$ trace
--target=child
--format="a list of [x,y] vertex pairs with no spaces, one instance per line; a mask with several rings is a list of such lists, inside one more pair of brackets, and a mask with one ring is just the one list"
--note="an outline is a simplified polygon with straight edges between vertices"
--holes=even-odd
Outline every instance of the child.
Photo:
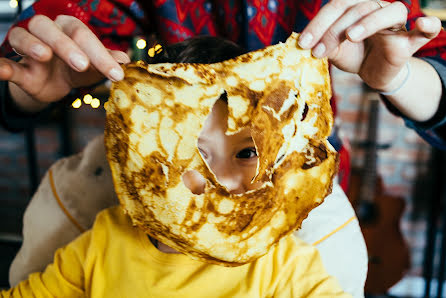
[[[36,290],[42,279],[49,288],[52,281],[59,285],[58,289],[62,290],[64,283],[76,293],[83,291],[88,294],[108,297],[112,294],[100,291],[110,290],[119,297],[118,288],[124,291],[122,295],[131,297],[142,295],[135,292],[143,283],[145,296],[187,297],[189,292],[194,296],[243,296],[247,297],[272,296],[298,297],[312,294],[316,296],[326,294],[333,297],[341,293],[334,280],[325,273],[314,248],[291,236],[285,239],[265,256],[248,265],[232,268],[210,265],[191,260],[183,255],[170,255],[174,252],[162,243],[158,243],[158,250],[153,247],[147,237],[131,225],[119,208],[115,207],[100,214],[92,230],[83,235],[65,248],[58,251],[55,258],[55,264],[49,266],[44,274],[32,274],[28,280],[17,287],[23,289],[29,286]],[[227,110],[226,104],[219,99],[206,123],[199,141],[199,148],[221,183],[233,192],[237,193],[246,191],[253,187],[250,181],[255,172],[257,157],[252,140],[245,140],[250,131],[243,131],[236,135],[226,136],[224,126]],[[241,49],[230,43],[214,38],[202,38],[175,45],[158,57],[156,62],[214,62],[227,59],[242,53]],[[202,182],[194,176],[184,182],[198,192]],[[55,296],[69,297],[74,294],[59,291]],[[214,292],[205,293],[208,283]],[[220,284],[213,284],[213,280],[226,280]],[[310,289],[315,292],[304,292]]]

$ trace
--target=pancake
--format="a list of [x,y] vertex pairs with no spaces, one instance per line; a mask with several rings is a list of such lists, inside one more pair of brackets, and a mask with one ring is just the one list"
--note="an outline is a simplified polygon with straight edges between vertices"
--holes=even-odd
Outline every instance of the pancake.
[[[112,84],[110,99],[106,105],[107,114],[105,134],[105,145],[117,195],[123,208],[134,224],[148,234],[171,247],[196,259],[225,266],[240,266],[261,257],[283,237],[298,229],[311,210],[320,204],[330,192],[338,161],[336,152],[327,140],[333,124],[333,117],[330,105],[331,91],[327,59],[315,59],[309,50],[303,50],[297,45],[298,34],[293,33],[286,42],[248,53],[220,63],[208,64],[147,64],[140,62],[124,65],[125,79]],[[229,114],[226,134],[233,134],[249,126],[259,156],[256,174],[252,182],[261,182],[261,187],[241,194],[232,194],[220,183],[198,151],[197,142],[204,123],[216,101],[223,96],[227,98]],[[182,175],[193,170],[198,172],[207,180],[204,194],[194,194],[183,184]]]

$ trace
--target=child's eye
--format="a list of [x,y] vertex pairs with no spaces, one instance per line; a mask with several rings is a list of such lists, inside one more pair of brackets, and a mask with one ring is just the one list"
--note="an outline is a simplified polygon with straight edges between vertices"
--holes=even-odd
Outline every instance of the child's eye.
[[242,150],[238,153],[237,153],[236,157],[238,158],[247,159],[257,157],[257,153],[255,148],[254,147],[250,147]]

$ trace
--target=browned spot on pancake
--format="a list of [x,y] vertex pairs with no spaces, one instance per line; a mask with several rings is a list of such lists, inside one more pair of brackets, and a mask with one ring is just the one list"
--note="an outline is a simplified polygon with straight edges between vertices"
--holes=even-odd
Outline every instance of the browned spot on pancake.
[[240,56],[237,58],[235,59],[243,63],[246,63],[252,60],[252,54],[249,53],[247,54]]
[[153,152],[149,157],[145,159],[145,163],[141,171],[137,173],[132,173],[129,183],[130,183],[140,189],[145,189],[152,192],[158,196],[166,196],[166,177],[163,172],[162,164],[166,163],[165,159],[161,155],[159,152]]
[[105,132],[106,132],[106,136],[111,135],[119,135],[121,139],[117,140],[113,143],[113,148],[114,149],[110,150],[112,159],[116,162],[121,164],[127,162],[128,150],[128,145],[129,141],[128,140],[129,128],[124,123],[122,114],[118,113],[111,116],[107,118]]
[[181,104],[176,103],[172,106],[174,107],[169,107],[172,117],[171,117],[174,122],[177,123],[184,121],[188,114],[189,115],[192,111],[193,113],[193,109],[189,107],[185,106]]
[[137,82],[138,84],[138,80],[135,78],[130,77],[126,78],[126,80],[125,84],[127,84],[129,86],[134,86]]
[[201,220],[200,221],[200,222],[192,224],[190,227],[191,230],[194,231],[198,231],[202,226],[205,222],[205,220],[203,219]]
[[292,118],[294,114],[298,108],[298,106],[299,105],[295,104],[293,105],[282,115],[281,119],[283,122],[283,119],[288,119]]
[[228,219],[220,224],[216,225],[217,229],[222,233],[230,235],[238,235],[245,231],[248,227],[255,227],[260,228],[267,224],[273,214],[269,211],[275,206],[271,191],[267,191],[264,187],[263,189],[259,189],[255,192],[245,193],[243,197],[237,196],[237,199],[233,198],[232,200],[236,202],[235,210],[224,216]]
[[328,157],[326,145],[322,143],[320,143],[316,145],[313,145],[313,153],[309,150],[308,150],[304,153],[307,155],[311,155],[312,159],[311,160],[307,159],[307,161],[302,165],[302,169],[304,169],[305,170],[319,165]]
[[121,176],[122,182],[127,185],[128,185],[127,190],[128,194],[130,199],[139,201],[139,198],[140,200],[138,190],[140,189],[134,184],[132,184],[133,180],[133,179],[128,177],[125,173],[122,173]]
[[260,91],[255,91],[249,88],[247,84],[247,82],[240,82],[237,86],[229,89],[228,91],[231,95],[236,96],[238,95],[242,97],[250,100],[249,108],[255,109],[260,100],[263,96],[264,92]]
[[259,160],[259,181],[269,181],[266,170],[274,165],[279,147],[277,144],[282,144],[284,140],[281,131],[281,123],[267,111],[262,110],[259,114],[258,112],[253,120],[252,130],[252,136],[258,150]]
[[194,69],[196,74],[205,81],[206,85],[211,85],[215,84],[217,77],[217,72],[213,71],[214,72],[210,71],[207,65],[199,64],[193,64]]
[[253,214],[247,214],[243,215],[239,215],[237,219],[238,225],[236,228],[237,232],[241,232],[251,223],[253,216]]
[[[290,89],[286,83],[287,82],[279,81],[279,84],[272,89],[271,92],[265,94],[267,94],[264,100],[264,105],[270,107],[274,109],[277,114],[281,109],[285,100],[289,97],[288,96]],[[267,90],[272,87],[268,86]]]
[[137,102],[138,100],[136,95],[135,94],[131,94],[131,98],[132,102]]
[[207,201],[206,208],[207,206],[207,211],[209,211],[211,213],[216,213],[215,207],[212,201]]

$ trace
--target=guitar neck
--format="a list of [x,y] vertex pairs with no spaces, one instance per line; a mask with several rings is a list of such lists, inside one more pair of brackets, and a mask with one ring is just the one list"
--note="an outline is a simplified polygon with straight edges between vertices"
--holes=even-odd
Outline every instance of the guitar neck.
[[365,161],[361,181],[362,181],[360,193],[361,199],[366,202],[372,202],[375,194],[375,190],[377,175],[377,127],[378,123],[379,103],[379,99],[371,99],[370,101],[368,126],[367,129],[367,137],[365,155]]

